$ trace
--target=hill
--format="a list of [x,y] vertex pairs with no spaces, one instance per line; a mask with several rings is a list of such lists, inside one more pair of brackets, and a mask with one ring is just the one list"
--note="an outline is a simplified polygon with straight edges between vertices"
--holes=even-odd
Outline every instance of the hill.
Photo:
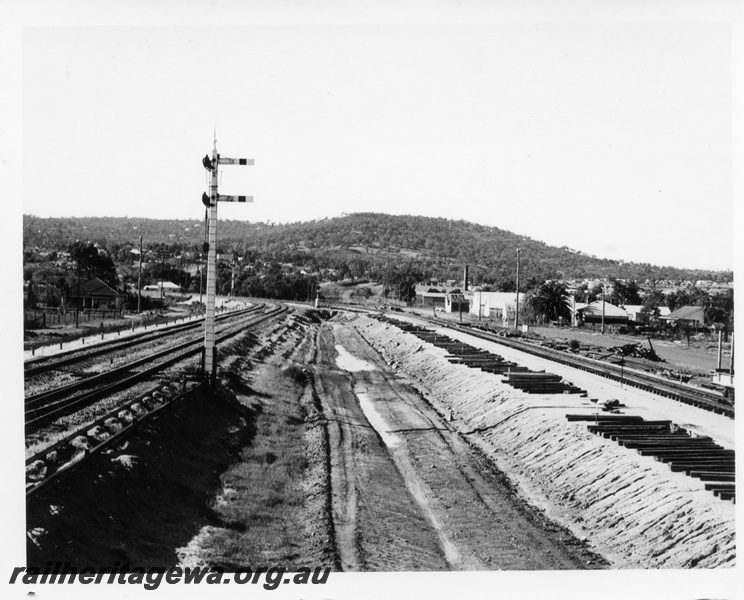
[[[464,264],[469,264],[473,283],[487,282],[501,285],[511,283],[516,271],[516,249],[521,248],[520,266],[523,279],[542,280],[552,278],[574,279],[614,277],[639,280],[706,280],[732,281],[733,273],[657,266],[646,263],[629,263],[590,256],[564,246],[559,248],[497,228],[464,221],[416,216],[357,213],[329,219],[285,224],[223,220],[219,222],[218,251],[224,254],[238,254],[250,263],[258,260],[293,264],[311,272],[327,269],[337,271],[339,276],[376,279],[385,268],[409,266],[425,277],[460,278]],[[199,253],[205,237],[205,222],[201,220],[160,220],[140,218],[43,218],[23,215],[24,249],[58,250],[67,248],[77,240],[94,242],[106,248],[114,255],[137,246],[141,234],[146,247],[165,246],[175,253]]]

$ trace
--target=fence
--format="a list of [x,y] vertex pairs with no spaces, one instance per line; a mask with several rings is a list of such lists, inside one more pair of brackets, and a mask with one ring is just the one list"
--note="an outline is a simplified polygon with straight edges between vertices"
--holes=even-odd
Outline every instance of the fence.
[[[117,311],[88,311],[88,316],[84,317],[82,310],[79,315],[79,328],[55,332],[55,340],[51,345],[61,350],[63,345],[81,338],[94,337],[100,335],[102,340],[105,334],[121,333],[127,331],[134,331],[138,329],[181,322],[201,315],[196,311],[192,311],[188,314],[183,314],[166,316],[154,311],[145,311],[140,314],[128,313],[126,319],[119,319],[125,315]],[[24,350],[39,350],[43,353],[42,347],[49,344],[49,339],[35,339],[36,334],[28,332],[29,339],[24,340]],[[24,316],[34,322],[38,320],[39,324],[36,328],[42,327],[44,319],[49,327],[49,312],[37,311],[25,311]],[[74,326],[74,310],[61,317],[72,319],[68,322]],[[112,319],[112,313],[116,319],[107,323],[101,318],[102,313]],[[220,313],[225,312],[224,307],[218,307],[215,312]],[[56,312],[54,317],[59,316]]]
[[[61,325],[74,325],[76,317],[74,309],[65,311],[59,311],[58,309],[40,310],[24,310],[24,329],[36,329]],[[123,318],[123,311],[119,310],[82,310],[78,312],[78,323],[101,322],[106,320]]]

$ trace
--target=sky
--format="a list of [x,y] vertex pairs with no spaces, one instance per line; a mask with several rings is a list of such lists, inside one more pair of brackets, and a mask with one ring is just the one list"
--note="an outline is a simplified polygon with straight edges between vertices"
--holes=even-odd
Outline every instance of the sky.
[[222,156],[255,158],[255,167],[223,167],[220,193],[253,195],[253,205],[219,205],[220,218],[281,222],[305,221],[361,211],[420,215],[473,221],[605,258],[679,267],[733,269],[732,110],[732,32],[730,23],[698,21],[510,22],[400,22],[312,23],[213,25],[26,26],[22,40],[23,213],[41,216],[117,216],[198,219],[204,214],[200,198],[208,183],[200,159],[213,148],[214,129]]

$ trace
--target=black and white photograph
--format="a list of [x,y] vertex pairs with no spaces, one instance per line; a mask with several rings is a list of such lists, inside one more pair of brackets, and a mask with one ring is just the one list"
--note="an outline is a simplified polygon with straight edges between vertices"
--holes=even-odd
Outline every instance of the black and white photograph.
[[1,220],[8,287],[3,304],[3,573],[8,598],[178,597],[379,598],[743,598],[737,562],[735,284],[742,149],[742,6],[735,2],[507,1],[314,2],[9,0],[0,4],[4,83],[0,163],[9,214]]

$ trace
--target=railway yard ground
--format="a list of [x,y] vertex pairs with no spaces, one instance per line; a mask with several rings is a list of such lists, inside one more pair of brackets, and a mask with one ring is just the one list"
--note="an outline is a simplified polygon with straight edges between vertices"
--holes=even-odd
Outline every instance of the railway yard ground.
[[[219,343],[219,370],[216,386],[196,385],[194,358],[180,389],[192,391],[27,499],[27,553],[30,566],[57,560],[96,564],[211,566],[231,570],[247,566],[326,566],[335,571],[483,571],[730,568],[735,565],[734,419],[731,414],[718,414],[459,331],[425,322],[416,313],[367,313],[293,305]],[[27,432],[27,458],[81,423],[68,416]],[[676,450],[679,439],[706,446],[687,469],[666,462],[665,456],[690,455],[687,449]],[[535,389],[515,387],[517,379],[550,381]],[[485,368],[497,358],[510,366],[506,372]],[[690,476],[697,468],[722,481]],[[613,411],[600,410],[605,401],[615,401]],[[666,445],[659,453],[643,453],[648,448]],[[633,422],[629,438],[621,437]]]

